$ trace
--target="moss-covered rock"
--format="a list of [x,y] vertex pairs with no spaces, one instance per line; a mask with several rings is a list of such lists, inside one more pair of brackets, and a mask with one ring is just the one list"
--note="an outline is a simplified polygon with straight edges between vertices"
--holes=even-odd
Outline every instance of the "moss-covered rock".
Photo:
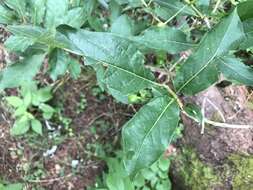
[[205,164],[200,160],[199,159],[196,153],[193,149],[188,148],[184,148],[178,156],[174,159],[173,164],[172,174],[174,179],[178,179],[175,185],[176,187],[173,189],[182,189],[203,190],[211,190],[215,189],[220,186],[221,182],[221,181],[216,173],[212,167]]
[[236,154],[232,155],[227,159],[231,162],[233,170],[233,174],[232,185],[233,189],[237,190],[252,190],[253,188],[253,156],[235,155]]

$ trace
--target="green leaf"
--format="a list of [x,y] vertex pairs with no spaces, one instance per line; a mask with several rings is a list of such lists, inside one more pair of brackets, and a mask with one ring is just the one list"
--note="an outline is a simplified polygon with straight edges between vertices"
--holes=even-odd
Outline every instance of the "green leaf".
[[93,16],[89,16],[88,19],[89,26],[94,30],[98,32],[100,32],[104,31],[103,24],[102,20]]
[[229,50],[237,48],[241,40],[244,36],[242,25],[235,9],[230,15],[222,20],[214,29],[207,33],[207,34],[200,43],[198,48],[194,54],[184,63],[178,71],[175,78],[174,82],[177,92],[182,92],[188,95],[192,95],[201,91],[205,89],[214,83],[218,80],[218,72],[214,63],[215,59],[220,56],[226,54]]
[[184,109],[186,112],[198,122],[201,123],[203,119],[203,116],[201,112],[201,108],[194,104],[187,104]]
[[121,14],[122,9],[120,5],[117,1],[118,0],[111,0],[109,5],[110,13],[111,13],[110,16],[110,20],[112,23],[115,22],[115,21]]
[[[67,34],[68,38],[76,48],[80,50],[82,54],[92,60],[92,64],[100,64],[107,68],[104,77],[104,81],[108,88],[120,92],[122,95],[127,96],[130,94],[137,92],[142,89],[148,88],[154,85],[154,79],[153,75],[150,70],[146,69],[144,66],[144,56],[138,51],[136,47],[127,40],[118,36],[108,33],[95,32],[91,32],[83,30],[78,30],[75,32],[68,32]],[[74,51],[70,49],[72,52]]]
[[70,26],[75,28],[79,28],[85,23],[87,19],[87,15],[84,9],[80,7],[76,7],[78,8],[74,8],[68,11],[66,15],[63,20],[63,24],[66,24]]
[[20,1],[22,0],[4,0],[4,3],[9,7],[14,10],[18,13],[20,17],[24,18],[25,17],[26,7],[26,1],[24,0]]
[[37,54],[39,55],[35,55],[29,56],[23,60],[8,67],[0,72],[0,90],[2,90],[6,88],[10,88],[17,87],[24,83],[25,82],[30,82],[32,79],[38,72],[39,71],[45,56],[44,54]]
[[133,21],[126,15],[122,15],[116,19],[112,24],[111,28],[111,32],[114,33],[125,36],[129,36],[133,35]]
[[109,189],[110,190],[134,190],[134,187],[131,181],[124,168],[124,166],[120,160],[116,158],[107,158],[106,161],[109,169],[109,173],[105,175],[106,180],[106,184]]
[[24,134],[28,131],[30,127],[29,120],[27,117],[28,116],[23,115],[25,116],[23,116],[15,122],[13,126],[10,131],[11,135],[15,136],[19,135],[23,135]]
[[249,19],[243,22],[244,30],[246,37],[246,38],[240,46],[240,48],[245,49],[252,47],[253,47],[253,18]]
[[39,107],[43,112],[43,117],[46,119],[50,119],[53,115],[54,111],[55,112],[54,108],[53,108],[50,106],[46,104],[40,104]]
[[217,62],[218,62],[217,64],[219,69],[228,80],[230,80],[238,82],[238,83],[250,86],[253,86],[253,68],[242,63],[239,59],[231,57],[222,57],[224,58],[219,58]]
[[22,105],[23,104],[23,100],[20,98],[16,96],[10,96],[5,98],[8,103],[9,104],[14,107],[18,107]]
[[46,7],[46,0],[30,0],[31,11],[31,15],[33,24],[34,24],[38,25],[42,23],[44,19]]
[[31,120],[31,126],[33,131],[41,135],[42,135],[42,125],[40,121],[36,119],[32,119],[34,120]]
[[76,53],[78,53],[80,54],[79,50],[74,47],[65,36],[59,33],[60,32],[55,32],[51,30],[47,30],[41,27],[34,26],[28,25],[13,25],[11,26],[7,26],[7,30],[8,30],[15,35],[22,37],[30,38],[32,40],[37,43],[39,43],[47,46],[51,48],[57,47],[58,48],[64,49],[66,48],[70,49]]
[[139,170],[143,168],[147,167],[154,163],[164,152],[167,147],[171,141],[175,130],[178,125],[179,117],[179,109],[176,102],[172,99],[167,96],[156,98],[152,101],[146,105],[128,122],[127,122],[123,128],[122,136],[123,140],[123,147],[125,156],[124,161],[127,172],[131,174],[135,174]]
[[41,103],[42,103],[46,102],[52,98],[51,87],[44,87],[46,88],[42,88],[32,94],[33,95],[32,100],[33,105],[37,106]]
[[23,105],[22,105],[16,109],[14,113],[14,116],[17,117],[21,116],[27,113],[27,107]]
[[73,79],[78,79],[78,78],[81,73],[81,67],[80,63],[76,60],[75,59],[71,59],[69,65],[68,69],[69,69],[70,74]]
[[3,24],[10,24],[15,20],[15,16],[13,12],[5,8],[1,5],[0,6],[0,23]]
[[33,40],[29,38],[17,36],[10,36],[5,43],[6,44],[4,44],[7,49],[11,51],[19,52],[23,52],[30,46],[34,44]]
[[181,31],[175,28],[165,26],[163,27],[153,27],[144,31],[143,35],[134,37],[133,36],[132,40],[137,43],[140,48],[145,50],[146,51],[154,50],[159,51],[163,51],[168,52],[172,54],[178,53],[191,48],[195,46],[194,44],[190,43],[187,42],[186,38],[187,36]]
[[154,80],[153,77],[152,73],[144,67],[144,59],[143,55],[139,52],[133,53],[134,48],[133,48],[125,50],[124,52],[124,57],[126,57],[126,55],[130,55],[133,57],[127,62],[129,63],[123,62],[122,56],[122,58],[120,58],[122,61],[117,64],[119,65],[110,65],[105,74],[105,78],[104,81],[107,85],[108,88],[113,89],[118,91],[123,95],[128,96],[143,89],[150,87],[153,85],[152,81]]
[[69,58],[65,51],[64,51],[60,49],[56,49],[51,53],[49,61],[50,69],[50,76],[54,81],[61,75],[65,74],[67,70],[69,63]]
[[27,91],[27,92],[24,96],[24,106],[28,108],[31,104],[32,102],[32,91],[31,90]]
[[[193,15],[194,17],[195,13],[195,12],[185,4],[184,4],[177,0],[154,0],[154,2],[158,4],[160,9],[165,9],[166,13],[167,11],[168,17],[170,17],[174,15],[178,12],[180,11],[180,14],[183,15]],[[166,19],[168,19],[167,17]]]
[[167,158],[161,157],[158,162],[158,166],[160,170],[164,171],[166,174],[168,172],[170,164],[170,160]]
[[47,0],[46,6],[46,10],[45,25],[47,28],[53,28],[58,26],[63,23],[63,19],[67,13],[68,9],[68,0]]
[[253,6],[253,2],[252,0],[248,0],[243,2],[242,2],[238,4],[237,8],[238,10],[238,14],[242,21],[246,20],[250,18],[253,18],[253,14],[252,10]]
[[105,69],[102,65],[98,65],[94,64],[93,66],[92,64],[93,69],[97,72],[96,73],[97,82],[100,88],[104,91],[106,88],[106,84],[104,83]]

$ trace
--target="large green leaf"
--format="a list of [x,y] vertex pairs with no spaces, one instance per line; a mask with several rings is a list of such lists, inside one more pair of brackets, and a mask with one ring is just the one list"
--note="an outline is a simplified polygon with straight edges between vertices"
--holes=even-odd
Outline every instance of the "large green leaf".
[[34,42],[35,43],[39,43],[48,46],[52,48],[55,47],[63,49],[67,48],[80,54],[82,52],[78,52],[78,49],[77,49],[73,46],[72,45],[66,37],[58,32],[54,32],[40,27],[28,25],[11,25],[13,26],[8,26],[7,29],[13,34],[19,37],[23,37],[28,38]]
[[4,44],[7,49],[11,51],[20,52],[24,52],[29,46],[33,45],[34,42],[33,41],[31,38],[22,37],[18,36],[10,36],[5,43],[6,44]]
[[155,99],[143,107],[141,109],[130,121],[126,123],[123,129],[122,136],[123,134],[123,145],[125,156],[124,160],[126,169],[127,169],[128,173],[133,174],[141,169],[149,166],[157,160],[164,152],[168,145],[171,141],[173,137],[174,132],[178,124],[179,118],[179,109],[175,100],[168,98],[170,97],[164,96],[166,97],[159,97]]
[[224,58],[219,58],[217,63],[219,69],[227,79],[238,82],[238,83],[243,84],[250,86],[253,86],[253,68],[242,63],[239,59],[232,57],[222,57]]
[[127,15],[123,15],[119,17],[112,23],[111,30],[111,32],[114,33],[125,36],[129,36],[133,35],[133,22]]
[[132,93],[137,92],[142,89],[150,87],[155,84],[153,80],[155,80],[150,70],[146,69],[144,66],[144,57],[130,41],[112,34],[108,33],[93,32],[82,30],[78,30],[76,31],[67,33],[68,38],[77,49],[83,53],[81,54],[93,60],[91,63],[95,64],[100,64],[107,68],[106,72],[104,76],[104,80],[108,88],[118,91],[126,96]]
[[155,50],[156,51],[163,51],[168,52],[174,54],[191,48],[195,45],[191,43],[188,43],[186,39],[186,35],[181,31],[175,28],[165,26],[163,27],[153,27],[144,31],[143,35],[134,37],[130,40],[132,40],[139,45],[139,47],[145,51]]
[[198,48],[194,54],[183,64],[177,73],[174,84],[178,92],[182,92],[189,95],[192,95],[201,91],[205,89],[214,83],[218,80],[218,73],[214,63],[214,61],[216,58],[225,54],[231,49],[235,49],[238,45],[240,41],[244,36],[243,28],[240,20],[235,9],[229,16],[225,18],[212,30],[208,33],[200,43]]
[[28,57],[23,60],[8,67],[0,72],[0,90],[2,90],[6,88],[10,88],[15,87],[22,85],[22,83],[26,82],[30,82],[35,75],[36,75],[40,68],[44,59],[45,55],[41,54],[37,54],[39,55],[33,55]]
[[159,51],[168,52],[172,54],[178,53],[196,46],[195,44],[187,42],[187,36],[181,30],[174,28],[166,26],[160,27],[152,27],[148,29],[145,30],[141,35],[137,36],[132,36],[133,32],[133,25],[131,28],[131,23],[126,24],[129,26],[124,26],[120,27],[118,22],[129,22],[131,21],[126,18],[128,17],[121,17],[117,20],[116,20],[112,27],[112,32],[119,34],[120,37],[127,39],[133,43],[141,50],[146,53],[149,52]]

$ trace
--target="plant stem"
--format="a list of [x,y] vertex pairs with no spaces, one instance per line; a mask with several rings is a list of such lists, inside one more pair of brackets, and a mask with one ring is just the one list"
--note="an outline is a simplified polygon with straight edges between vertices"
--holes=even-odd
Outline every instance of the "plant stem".
[[180,57],[180,59],[174,63],[170,69],[169,68],[169,72],[172,72],[176,67],[180,62],[181,64],[181,62],[183,59],[183,57]]
[[205,123],[218,127],[227,128],[242,129],[252,129],[253,127],[253,125],[238,125],[234,124],[222,123],[213,121],[205,118],[204,121]]
[[154,0],[150,0],[148,4],[149,7],[153,1]]
[[141,0],[142,4],[147,8],[148,8],[148,4],[144,1],[146,0]]
[[191,3],[191,7],[203,20],[205,16],[192,4]]
[[212,13],[213,14],[216,12],[221,2],[221,0],[217,0],[217,1],[213,10]]
[[186,5],[184,6],[179,10],[172,16],[166,21],[162,24],[166,25],[167,24],[173,19],[187,7],[189,5]]
[[164,84],[159,84],[160,86],[166,88],[170,95],[175,99],[179,106],[182,111],[183,109],[183,104],[180,99],[179,99],[177,95],[168,85]]

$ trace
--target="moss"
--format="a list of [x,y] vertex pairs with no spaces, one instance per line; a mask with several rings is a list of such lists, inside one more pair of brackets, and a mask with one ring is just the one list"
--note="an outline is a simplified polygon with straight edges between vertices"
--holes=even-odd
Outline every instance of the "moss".
[[175,167],[177,175],[182,183],[180,186],[184,189],[203,190],[203,189],[208,190],[212,190],[214,189],[221,184],[220,180],[218,176],[215,172],[213,168],[205,164],[201,161],[199,159],[196,153],[192,149],[188,148],[184,148],[181,153],[182,154],[178,155],[175,161],[176,166]]
[[253,188],[253,156],[234,155],[232,155],[228,158],[231,163],[232,161],[232,166],[234,171],[233,174],[232,185],[233,189],[248,190],[252,190]]

